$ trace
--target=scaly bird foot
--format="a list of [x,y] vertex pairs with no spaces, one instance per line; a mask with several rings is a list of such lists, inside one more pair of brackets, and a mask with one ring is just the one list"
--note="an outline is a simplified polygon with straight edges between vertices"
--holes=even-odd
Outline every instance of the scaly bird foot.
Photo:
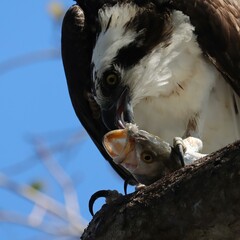
[[117,199],[121,196],[122,196],[122,194],[115,190],[101,190],[99,191],[98,191],[92,195],[89,201],[89,211],[93,217],[94,214],[93,209],[93,207],[95,202],[98,198],[102,197],[106,198],[105,199],[106,204],[109,204]]
[[173,146],[175,150],[179,155],[179,157],[183,166],[192,164],[195,161],[207,155],[208,154],[204,154],[198,152],[202,150],[203,145],[202,141],[198,138],[192,137],[188,137],[184,139],[183,139],[179,137],[175,137],[173,140]]

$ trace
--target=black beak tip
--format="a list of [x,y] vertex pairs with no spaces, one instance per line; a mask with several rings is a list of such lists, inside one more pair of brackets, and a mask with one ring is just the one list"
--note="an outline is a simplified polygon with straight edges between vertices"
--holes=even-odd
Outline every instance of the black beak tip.
[[110,108],[102,110],[102,120],[105,126],[110,130],[125,128],[127,122],[128,123],[134,123],[134,119],[133,110],[129,93],[129,89],[126,87],[123,91],[118,99],[112,104]]

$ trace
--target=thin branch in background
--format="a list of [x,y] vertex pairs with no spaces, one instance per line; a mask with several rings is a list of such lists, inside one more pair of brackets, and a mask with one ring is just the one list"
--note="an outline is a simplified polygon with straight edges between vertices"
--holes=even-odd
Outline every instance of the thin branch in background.
[[62,188],[65,200],[65,204],[68,215],[68,219],[74,226],[75,224],[75,217],[79,217],[78,213],[80,212],[80,208],[78,202],[78,197],[73,183],[71,179],[67,174],[63,168],[61,166],[54,158],[52,153],[50,149],[48,149],[42,140],[39,139],[35,141],[36,148],[36,152],[39,154],[39,158],[44,161],[42,161],[44,165],[50,173],[55,179],[61,187]]
[[[55,154],[63,152],[67,152],[72,150],[74,147],[79,146],[80,142],[85,140],[87,136],[85,131],[76,131],[76,132],[62,142],[56,144],[52,146],[51,147],[51,152]],[[15,176],[27,171],[31,170],[34,166],[35,168],[39,162],[33,161],[35,160],[39,157],[38,154],[34,153],[34,155],[30,156],[24,160],[21,161],[13,164],[9,166],[3,167],[0,170],[6,174],[14,174]],[[30,140],[34,139],[37,137],[31,137]]]
[[68,236],[74,237],[78,237],[79,239],[79,232],[74,230],[71,225],[67,226],[68,225],[58,225],[51,222],[50,221],[37,225],[36,226],[34,220],[32,223],[27,217],[17,213],[8,211],[0,211],[0,221],[10,222],[14,224],[21,225],[26,227],[33,228],[44,233],[46,233],[54,236],[63,237],[70,237]]
[[61,55],[60,50],[58,49],[48,49],[46,50],[42,50],[35,52],[12,58],[1,63],[0,64],[0,75],[6,74],[5,73],[15,69],[21,67],[34,63],[43,61],[56,59],[60,59]]
[[44,235],[44,239],[42,235],[34,235],[26,239],[23,240],[44,240],[42,239],[47,240],[78,240],[81,238],[78,236],[57,236],[57,237],[50,235],[46,236],[48,235]]
[[[78,237],[82,234],[84,229],[86,226],[86,221],[81,216],[79,210],[78,198],[77,193],[71,178],[62,167],[55,158],[53,154],[62,151],[66,151],[70,149],[75,145],[79,143],[83,136],[83,132],[78,133],[73,135],[62,143],[59,143],[50,148],[47,147],[45,142],[39,137],[32,140],[36,149],[36,157],[41,160],[41,162],[62,188],[65,200],[65,204],[60,203],[53,198],[39,191],[42,188],[37,185],[27,185],[21,184],[12,180],[7,176],[0,172],[0,187],[4,188],[9,191],[26,199],[33,203],[33,209],[29,215],[24,216],[14,212],[4,211],[0,211],[0,221],[3,221],[32,228],[37,229],[46,234],[50,234],[63,237],[64,236],[73,238]],[[55,216],[56,220],[50,222],[46,220],[47,216]],[[62,223],[58,223],[60,219]]]
[[38,206],[39,205],[34,205],[34,206],[31,212],[28,216],[28,220],[31,222],[32,222],[33,225],[37,226],[41,224],[44,220],[44,216],[45,217],[47,213],[46,209],[43,208]]
[[[81,235],[86,225],[86,220],[85,222],[78,212],[72,213],[70,209],[66,210],[65,206],[54,199],[45,194],[41,192],[36,190],[30,186],[22,184],[15,182],[0,172],[0,187],[4,188],[18,195],[23,197],[33,203],[33,204],[43,208],[49,213],[54,215],[65,222],[69,222],[69,211],[74,218],[74,226],[72,223],[73,221],[70,222],[71,223],[64,226],[69,226],[65,229],[61,225],[61,229],[58,225],[58,234],[60,229],[68,232],[68,234],[76,236],[77,235]],[[6,221],[13,222],[17,224],[26,225],[28,217],[23,218],[17,222],[13,219],[21,219],[19,218],[12,217],[14,213],[10,213],[9,210],[5,212],[1,212],[0,217],[0,221]],[[10,215],[6,215],[9,211]],[[30,223],[29,227],[32,227]]]
[[64,209],[64,205],[61,204],[54,199],[36,190],[30,186],[24,184],[20,184],[12,180],[5,175],[1,173],[0,174],[0,186],[16,194],[25,198],[31,202],[39,205],[58,217],[63,219],[67,219],[66,216],[66,212]]
[[42,232],[57,236],[67,236],[72,235],[79,236],[79,232],[75,232],[70,229],[72,228],[67,227],[64,225],[60,227],[56,225],[54,225],[48,222],[49,223],[42,223],[38,225],[35,224],[35,221],[29,221],[29,219],[27,217],[17,213],[8,211],[2,211],[1,209],[0,214],[0,221],[9,222],[19,225],[25,226],[28,227],[33,228]]

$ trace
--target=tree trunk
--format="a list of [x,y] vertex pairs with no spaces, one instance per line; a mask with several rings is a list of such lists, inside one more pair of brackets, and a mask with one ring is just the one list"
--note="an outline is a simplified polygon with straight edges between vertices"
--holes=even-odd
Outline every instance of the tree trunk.
[[82,236],[81,240],[138,240],[142,239],[147,240],[179,240],[209,240],[240,239],[240,140],[198,161],[193,165],[188,166],[173,173],[163,178],[142,190],[119,198],[108,205],[105,204],[99,212],[97,212]]

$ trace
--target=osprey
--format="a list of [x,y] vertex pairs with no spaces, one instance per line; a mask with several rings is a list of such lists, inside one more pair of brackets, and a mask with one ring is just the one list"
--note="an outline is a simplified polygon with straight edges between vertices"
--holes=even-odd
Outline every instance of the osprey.
[[203,141],[203,152],[208,153],[214,151],[240,138],[240,13],[239,0],[106,0],[79,0],[76,5],[72,6],[65,15],[62,30],[62,57],[72,104],[79,119],[103,155],[120,175],[125,179],[133,179],[130,173],[119,165],[115,164],[106,152],[102,144],[102,137],[111,130],[125,127],[126,123],[136,123],[139,128],[158,136],[170,143],[177,136],[185,138],[191,136],[199,138]]

